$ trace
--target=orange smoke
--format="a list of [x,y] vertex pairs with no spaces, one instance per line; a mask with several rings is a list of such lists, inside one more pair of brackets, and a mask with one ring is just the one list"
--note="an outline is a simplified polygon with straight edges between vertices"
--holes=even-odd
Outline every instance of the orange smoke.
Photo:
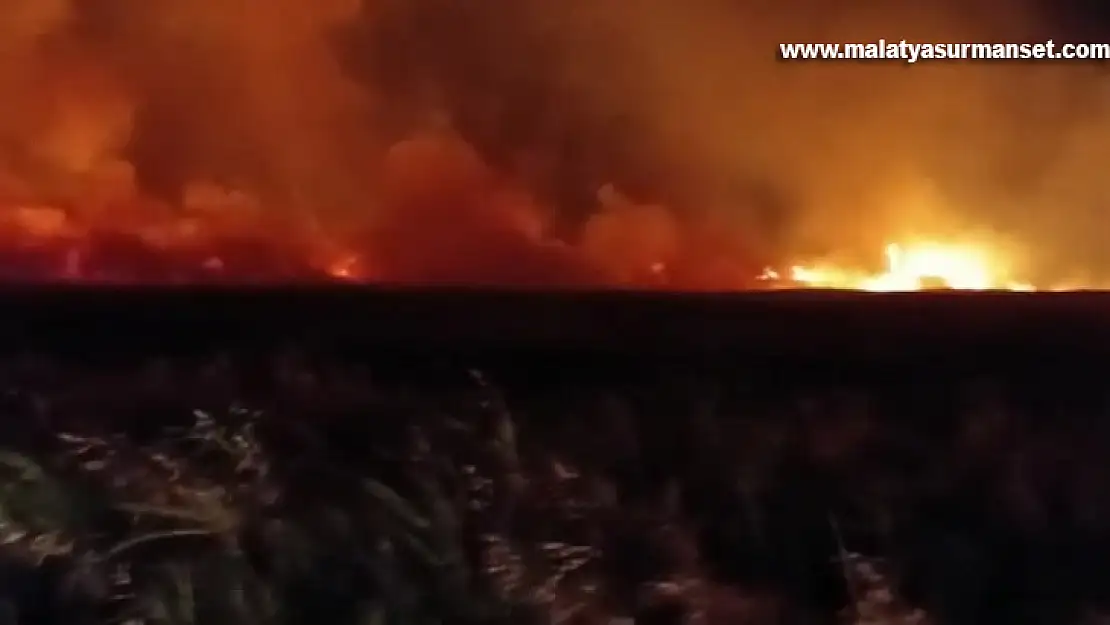
[[[0,276],[0,281],[74,281],[160,283],[345,281],[383,283],[704,290],[809,286],[865,289],[1022,283],[1023,276],[1000,275],[998,253],[988,254],[989,280],[953,275],[943,258],[923,264],[908,245],[889,268],[870,271],[809,262],[817,251],[881,250],[893,231],[925,235],[938,223],[981,224],[1038,244],[1038,269],[1055,274],[1102,268],[1103,164],[1110,124],[1102,81],[1079,67],[937,65],[910,70],[896,65],[781,65],[772,54],[781,41],[864,41],[897,33],[919,41],[1025,39],[1026,10],[998,15],[967,10],[967,1],[908,7],[888,3],[750,2],[573,2],[569,5],[531,0],[480,2],[332,0],[0,0]],[[907,181],[935,183],[939,200],[912,215],[892,191]],[[1071,123],[1076,101],[1085,103],[1090,123]]]
[[8,280],[185,283],[233,282],[294,283],[333,281],[370,283],[530,287],[726,290],[778,288],[825,288],[873,291],[911,291],[931,288],[1033,290],[1032,286],[1014,279],[998,255],[976,246],[932,242],[887,245],[884,270],[871,272],[828,264],[794,264],[784,271],[766,267],[737,249],[735,233],[713,229],[713,223],[682,221],[666,207],[636,203],[609,185],[598,191],[598,209],[573,240],[554,238],[546,212],[527,191],[487,164],[471,146],[449,132],[423,135],[395,143],[373,169],[380,189],[379,202],[363,221],[321,222],[314,213],[294,220],[287,211],[270,211],[251,195],[200,182],[187,187],[179,207],[137,193],[131,168],[123,162],[106,163],[89,172],[74,199],[54,205],[29,203],[9,194],[0,211],[0,277]]
[[733,289],[755,286],[759,264],[734,258],[696,224],[684,223],[663,207],[636,204],[608,186],[599,192],[597,213],[571,241],[554,238],[548,214],[526,190],[490,166],[467,143],[448,133],[416,137],[393,144],[379,164],[369,164],[381,191],[377,203],[364,219],[327,222],[312,214],[295,219],[292,212],[269,210],[249,194],[198,182],[187,187],[180,205],[141,195],[135,189],[131,167],[121,161],[102,165],[89,172],[79,193],[57,204],[30,203],[13,193],[0,200],[0,277],[10,280],[128,282],[306,282],[336,280],[378,283],[487,285],[491,286]]

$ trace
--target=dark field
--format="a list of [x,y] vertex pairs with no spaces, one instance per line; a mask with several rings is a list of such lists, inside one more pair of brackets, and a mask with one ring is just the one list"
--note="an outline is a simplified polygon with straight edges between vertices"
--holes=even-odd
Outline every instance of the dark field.
[[0,618],[15,623],[161,623],[242,624],[605,623],[633,617],[637,623],[1095,623],[1110,599],[1110,368],[1110,294],[929,293],[885,295],[792,292],[736,295],[240,289],[26,289],[0,291],[0,442]]

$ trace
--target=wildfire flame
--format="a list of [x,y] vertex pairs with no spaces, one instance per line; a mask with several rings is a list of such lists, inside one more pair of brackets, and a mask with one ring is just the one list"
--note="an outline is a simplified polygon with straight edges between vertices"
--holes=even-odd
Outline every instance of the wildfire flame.
[[[814,287],[881,291],[930,289],[1026,289],[993,247],[905,241],[895,233],[933,236],[981,217],[1015,232],[1042,226],[1043,207],[1077,206],[1038,239],[1038,270],[1064,266],[1086,286],[1106,268],[1097,257],[1099,207],[1104,195],[1097,155],[1110,125],[1101,117],[1077,120],[1058,94],[1087,94],[1085,74],[1019,73],[1002,82],[971,67],[905,80],[901,72],[780,66],[766,51],[798,36],[797,10],[768,11],[763,3],[650,3],[651,9],[611,0],[568,11],[560,3],[324,0],[159,0],[0,0],[0,282],[299,284],[321,282],[489,287],[715,291]],[[872,272],[790,255],[797,245],[832,245],[888,225],[886,267]],[[977,18],[929,5],[927,15],[865,5],[858,19],[833,21],[896,32],[899,23],[977,32]],[[1015,203],[1008,172],[1036,172],[1036,183]],[[1032,92],[1049,94],[1029,106],[971,107],[1027,99]],[[1013,131],[1036,126],[1044,147]],[[1101,103],[1103,84],[1091,76],[1091,102]]]
[[[227,224],[181,217],[107,230],[80,221],[59,208],[39,206],[10,206],[0,214],[0,280],[132,282],[217,282],[221,281],[294,282],[329,281],[363,283],[398,280],[395,275],[376,275],[371,268],[376,249],[341,244],[323,235],[249,222],[237,229]],[[879,273],[850,269],[829,263],[797,264],[785,272],[767,269],[759,276],[746,276],[736,270],[722,275],[733,276],[701,287],[673,270],[670,262],[649,261],[640,278],[589,278],[580,273],[569,286],[617,286],[682,290],[704,288],[725,290],[805,288],[890,292],[936,289],[1033,291],[1037,287],[1011,278],[1001,259],[979,246],[938,242],[892,243],[885,247],[885,266]],[[557,273],[573,265],[573,246],[518,235],[522,244],[570,262]],[[503,284],[549,283],[551,275],[530,275],[525,267],[525,274]],[[627,223],[619,220],[610,231],[627,233]],[[401,275],[401,280],[422,281],[422,274]],[[601,270],[617,261],[603,258],[596,263]],[[500,284],[496,267],[489,284]],[[462,233],[480,239],[489,233]],[[480,247],[482,240],[468,243]]]
[[672,290],[741,290],[777,288],[820,288],[871,291],[913,291],[937,288],[972,290],[1034,290],[1031,285],[1011,279],[1002,256],[981,246],[935,242],[894,243],[885,247],[886,268],[874,274],[825,263],[794,265],[786,272],[766,271],[762,274],[730,233],[705,224],[684,223],[664,207],[636,203],[609,186],[598,193],[599,208],[576,239],[557,239],[548,234],[542,210],[529,195],[491,169],[465,143],[449,137],[427,137],[401,142],[386,154],[384,200],[377,210],[377,223],[343,227],[295,217],[295,212],[263,210],[251,196],[212,185],[190,185],[180,205],[169,205],[138,193],[125,166],[108,171],[120,191],[93,193],[63,203],[0,202],[0,281],[151,283],[299,283],[325,281],[361,283],[458,284],[494,286],[642,288]]
[[[1008,276],[1001,263],[985,250],[974,246],[933,242],[924,242],[905,245],[893,243],[885,247],[886,269],[876,274],[847,270],[830,265],[792,266],[788,281],[804,287],[884,292],[915,291],[930,289],[1030,291],[1037,290],[1030,284],[1013,280]],[[775,271],[765,273],[765,280],[781,280]]]

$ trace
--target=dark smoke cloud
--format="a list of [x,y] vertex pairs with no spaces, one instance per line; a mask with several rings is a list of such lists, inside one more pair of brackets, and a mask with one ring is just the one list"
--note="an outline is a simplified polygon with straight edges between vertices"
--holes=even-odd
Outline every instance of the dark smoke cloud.
[[1083,63],[874,64],[782,63],[777,58],[777,43],[813,41],[1031,41],[1068,38],[1042,7],[1013,5],[1001,14],[983,2],[909,3],[742,0],[630,1],[451,0],[0,0],[0,202],[52,202],[134,219],[199,210],[225,220],[277,219],[352,232],[374,248],[376,269],[396,279],[527,283],[656,280],[654,265],[664,263],[671,279],[702,287],[731,283],[763,262],[807,253],[872,254],[885,240],[905,234],[988,233],[1027,248],[1035,271],[1110,273],[1101,240],[1106,218],[1103,168],[1110,158],[1110,100],[1102,67]]

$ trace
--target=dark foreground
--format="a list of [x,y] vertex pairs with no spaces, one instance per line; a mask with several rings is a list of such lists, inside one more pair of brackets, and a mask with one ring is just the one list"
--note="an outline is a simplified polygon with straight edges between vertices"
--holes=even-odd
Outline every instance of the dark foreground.
[[330,291],[124,291],[24,289],[0,294],[0,617],[16,623],[407,624],[609,623],[625,617],[640,623],[910,623],[919,607],[932,622],[1066,625],[1091,622],[1110,605],[1110,411],[1110,294],[909,294],[772,293],[728,296]]
[[82,352],[110,347],[123,352],[157,349],[176,354],[229,348],[266,349],[288,344],[371,356],[376,352],[492,357],[498,354],[583,355],[678,358],[805,362],[834,361],[866,362],[924,356],[950,357],[960,352],[960,361],[993,366],[1013,358],[1038,358],[1057,353],[1100,355],[1110,352],[1110,292],[1032,293],[990,292],[986,293],[940,292],[886,294],[822,291],[792,291],[721,294],[680,294],[649,292],[562,292],[344,287],[288,288],[254,287],[27,287],[0,287],[0,306],[6,322],[0,328],[0,350],[42,349]]

